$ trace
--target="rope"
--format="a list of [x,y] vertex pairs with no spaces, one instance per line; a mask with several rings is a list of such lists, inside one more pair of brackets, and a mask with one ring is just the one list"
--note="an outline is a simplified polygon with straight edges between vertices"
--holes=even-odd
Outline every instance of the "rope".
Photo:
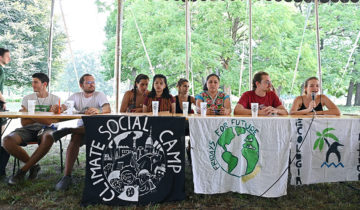
[[135,24],[140,38],[142,44],[146,55],[146,57],[148,61],[150,68],[150,70],[153,76],[155,75],[154,69],[151,63],[150,57],[149,56],[144,42],[142,36],[141,32],[138,26],[137,21],[132,9],[130,9],[131,12],[134,19]]
[[295,66],[293,79],[291,87],[290,93],[292,93],[294,86],[297,74],[299,62],[300,60],[301,54],[304,38],[307,25],[308,21],[311,11],[312,4],[308,4],[307,13],[307,14],[303,30],[303,33],[300,45],[296,62],[296,66]]
[[[347,71],[347,69],[350,63],[351,58],[357,47],[357,43],[359,42],[360,36],[360,30],[355,41],[353,45],[353,47],[350,53],[346,64],[342,73],[342,76],[340,77],[341,79],[341,83],[344,79],[345,75]],[[340,88],[337,88],[336,93],[335,91],[335,95],[337,94]],[[352,70],[349,72],[352,73]]]
[[[65,30],[67,38],[67,40],[69,47],[71,57],[74,70],[75,71],[76,81],[79,81],[79,78],[77,70],[75,63],[75,61],[72,49],[70,40],[67,26],[64,13],[63,10],[62,4],[62,0],[59,1],[60,4],[60,8],[62,17]],[[79,86],[77,87],[81,90]]]

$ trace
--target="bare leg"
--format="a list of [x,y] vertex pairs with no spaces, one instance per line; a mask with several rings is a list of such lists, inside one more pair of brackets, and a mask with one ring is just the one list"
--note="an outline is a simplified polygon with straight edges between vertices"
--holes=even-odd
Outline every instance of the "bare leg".
[[77,134],[73,133],[71,139],[71,140],[67,148],[66,158],[65,169],[64,175],[67,176],[71,175],[72,169],[79,152],[79,149],[82,141],[84,137],[84,133],[82,134]]
[[51,134],[48,133],[50,132],[46,132],[46,133],[42,135],[40,144],[31,156],[30,158],[21,169],[23,171],[27,171],[40,160],[40,159],[46,155],[52,146],[54,142],[54,141]]
[[16,134],[10,134],[4,138],[3,142],[3,146],[4,148],[7,152],[20,160],[25,163],[30,159],[29,155],[26,152],[20,145],[22,142],[22,140],[20,136]]
[[79,134],[84,135],[85,133],[85,128],[83,127],[78,127],[76,128],[72,128],[72,133],[75,134]]

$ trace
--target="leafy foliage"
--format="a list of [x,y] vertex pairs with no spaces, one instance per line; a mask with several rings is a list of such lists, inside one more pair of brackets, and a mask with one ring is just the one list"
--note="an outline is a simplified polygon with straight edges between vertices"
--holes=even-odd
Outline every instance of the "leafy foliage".
[[327,142],[327,138],[331,138],[335,141],[339,142],[339,140],[334,134],[330,133],[329,132],[336,129],[333,128],[326,128],[320,133],[321,132],[316,132],[316,134],[318,137],[315,142],[314,145],[313,150],[316,150],[319,144],[319,150],[322,151],[325,139]]
[[[51,1],[43,0],[5,0],[0,3],[0,47],[9,48],[12,60],[6,72],[6,78],[5,85],[10,86],[14,85],[18,87],[31,84],[31,76],[33,73],[40,72],[47,73],[48,66],[47,61],[47,57],[49,37],[50,7]],[[56,23],[58,22],[54,20],[53,48],[52,79],[56,78],[57,73],[61,71],[63,67],[63,63],[60,57],[61,52],[64,50],[64,46],[65,36],[60,27]]]

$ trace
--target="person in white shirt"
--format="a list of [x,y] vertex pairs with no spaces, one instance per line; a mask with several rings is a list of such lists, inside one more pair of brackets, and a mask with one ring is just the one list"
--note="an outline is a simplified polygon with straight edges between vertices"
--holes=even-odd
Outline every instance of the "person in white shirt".
[[[92,75],[88,74],[84,74],[79,81],[80,88],[84,91],[75,93],[68,98],[67,102],[72,101],[74,102],[74,107],[77,112],[90,115],[93,115],[101,113],[110,113],[111,111],[110,105],[104,93],[95,91],[95,79]],[[85,145],[85,129],[82,120],[78,120],[78,128],[64,128],[53,133],[53,138],[57,140],[69,134],[72,134],[70,142],[67,149],[65,167],[64,175],[60,181],[56,184],[55,189],[58,190],[64,190],[68,189],[71,183],[71,175],[73,166],[78,155],[80,146]],[[61,113],[69,108],[65,104],[61,105]],[[60,107],[54,106],[55,111]]]
[[[21,118],[21,123],[23,127],[16,129],[4,138],[3,146],[7,152],[26,164],[22,168],[18,170],[16,174],[7,181],[11,185],[15,185],[24,180],[26,174],[30,169],[30,173],[28,179],[32,180],[36,178],[41,166],[36,164],[49,150],[54,142],[51,134],[56,128],[51,124],[58,121],[54,119],[34,118]],[[49,79],[47,75],[42,73],[35,73],[32,77],[32,86],[35,93],[25,96],[22,101],[22,107],[21,112],[28,112],[28,100],[35,100],[35,111],[40,112],[48,112],[52,110],[53,106],[59,102],[59,97],[47,92],[47,87],[49,83]],[[22,147],[27,145],[27,142],[38,141],[39,145],[35,151],[30,157]]]

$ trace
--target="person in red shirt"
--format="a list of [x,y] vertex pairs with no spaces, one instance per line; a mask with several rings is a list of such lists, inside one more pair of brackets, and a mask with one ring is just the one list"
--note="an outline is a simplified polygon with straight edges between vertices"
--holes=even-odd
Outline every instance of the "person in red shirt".
[[236,115],[251,115],[251,103],[259,103],[259,108],[258,115],[271,115],[276,114],[283,115],[287,115],[288,113],[278,97],[272,90],[272,85],[269,74],[265,72],[259,72],[254,75],[253,82],[253,90],[243,93],[235,108],[234,113]]

